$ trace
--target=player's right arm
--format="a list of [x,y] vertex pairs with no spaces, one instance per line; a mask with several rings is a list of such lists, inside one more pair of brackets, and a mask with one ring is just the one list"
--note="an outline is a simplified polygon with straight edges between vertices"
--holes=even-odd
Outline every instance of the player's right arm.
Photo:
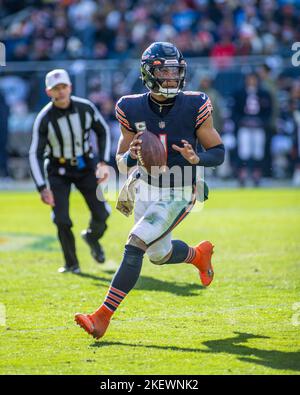
[[139,136],[143,133],[136,133],[135,127],[131,123],[130,119],[130,115],[132,111],[132,104],[133,106],[132,98],[128,99],[130,97],[123,96],[117,101],[115,108],[115,115],[120,125],[121,134],[118,145],[116,157],[116,161],[119,171],[124,174],[128,173],[129,169],[137,164],[137,154],[141,144],[141,140],[139,140]]
[[129,168],[135,166],[137,163],[137,154],[142,142],[139,137],[143,132],[134,133],[127,130],[124,126],[120,125],[121,133],[120,139],[119,139],[116,157],[116,161],[118,168],[121,173],[127,174]]
[[184,158],[193,165],[198,165],[208,167],[214,167],[223,164],[225,152],[221,137],[214,127],[213,123],[211,102],[209,98],[206,94],[202,93],[197,97],[202,99],[197,115],[195,126],[195,131],[198,141],[205,150],[205,152],[201,152],[199,156],[190,143],[186,140],[181,140],[183,147],[180,147],[174,144],[172,146],[173,149],[181,153]]

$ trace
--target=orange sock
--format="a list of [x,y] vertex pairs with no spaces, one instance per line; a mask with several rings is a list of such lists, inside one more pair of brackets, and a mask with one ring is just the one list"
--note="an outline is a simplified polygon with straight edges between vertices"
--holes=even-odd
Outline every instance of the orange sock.
[[107,320],[109,321],[111,318],[114,312],[114,311],[109,310],[104,304],[100,306],[92,315],[93,317],[94,315],[95,318],[100,317],[98,318],[103,317]]
[[193,247],[189,247],[189,251],[186,259],[185,260],[186,263],[190,263],[194,264],[196,260],[196,249]]

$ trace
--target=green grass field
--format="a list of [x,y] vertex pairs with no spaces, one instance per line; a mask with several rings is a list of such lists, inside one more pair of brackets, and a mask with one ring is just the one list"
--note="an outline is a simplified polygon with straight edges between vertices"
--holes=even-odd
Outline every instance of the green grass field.
[[99,341],[95,341],[73,323],[74,312],[91,312],[101,303],[114,273],[119,264],[132,219],[127,219],[114,210],[109,222],[109,228],[103,240],[108,261],[102,266],[95,263],[90,256],[88,248],[79,237],[80,231],[87,226],[88,212],[80,195],[73,192],[71,203],[71,213],[83,275],[59,274],[56,269],[62,264],[62,258],[48,207],[40,203],[37,193],[18,193],[2,192],[0,196],[0,311],[6,311],[6,321],[0,325],[0,374],[198,374],[300,374],[300,190],[287,189],[249,190],[213,190],[204,210],[193,213],[175,230],[174,237],[183,239],[192,245],[209,238],[216,246],[214,255],[215,279],[209,288],[203,289],[200,285],[196,268],[186,264],[156,267],[145,258],[139,282],[116,313],[105,337]]

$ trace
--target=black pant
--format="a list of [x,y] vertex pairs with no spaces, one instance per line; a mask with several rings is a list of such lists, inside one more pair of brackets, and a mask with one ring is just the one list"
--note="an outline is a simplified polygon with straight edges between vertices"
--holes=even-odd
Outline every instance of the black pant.
[[98,200],[96,194],[97,182],[92,165],[90,165],[81,171],[75,167],[67,166],[66,167],[50,164],[47,169],[49,184],[54,196],[55,206],[53,209],[53,220],[57,227],[59,240],[61,244],[64,255],[66,266],[79,266],[76,254],[75,241],[71,228],[73,224],[69,214],[69,197],[71,189],[71,185],[74,184],[84,197],[91,214],[88,230],[91,238],[97,240],[101,238],[107,227],[106,223],[109,213],[104,202]]

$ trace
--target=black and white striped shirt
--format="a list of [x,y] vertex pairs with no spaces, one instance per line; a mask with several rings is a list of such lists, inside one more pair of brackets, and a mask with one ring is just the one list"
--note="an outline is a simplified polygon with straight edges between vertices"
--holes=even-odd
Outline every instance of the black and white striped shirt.
[[102,116],[93,103],[88,100],[72,96],[70,106],[66,109],[61,109],[57,107],[51,102],[44,107],[38,115],[34,123],[33,128],[32,140],[29,153],[30,166],[32,175],[38,190],[42,190],[45,187],[44,164],[45,153],[49,158],[66,159],[75,159],[76,157],[88,154],[91,150],[89,138],[91,129],[95,131],[97,137],[99,161],[108,161],[110,156],[110,136],[109,127]]

